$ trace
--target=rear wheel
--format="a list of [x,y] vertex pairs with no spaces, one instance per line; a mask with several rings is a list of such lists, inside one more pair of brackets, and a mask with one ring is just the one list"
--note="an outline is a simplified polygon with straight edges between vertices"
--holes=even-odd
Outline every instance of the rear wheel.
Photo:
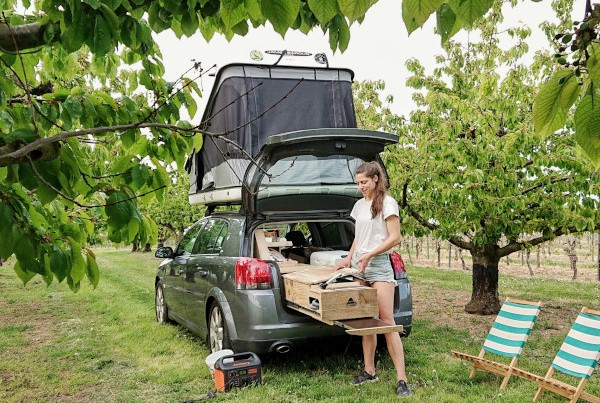
[[164,297],[164,293],[162,283],[158,282],[156,285],[155,299],[156,317],[157,322],[162,323],[169,323],[170,321],[168,317],[168,308]]
[[208,342],[211,353],[225,349],[230,349],[231,346],[227,327],[225,319],[221,308],[217,302],[214,302],[211,307],[209,318],[208,335]]

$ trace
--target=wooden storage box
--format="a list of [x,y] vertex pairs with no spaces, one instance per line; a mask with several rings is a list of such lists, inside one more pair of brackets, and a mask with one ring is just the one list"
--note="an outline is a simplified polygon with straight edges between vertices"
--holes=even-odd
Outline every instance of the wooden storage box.
[[324,322],[332,322],[336,320],[364,318],[370,318],[378,316],[377,290],[373,288],[361,286],[356,283],[349,283],[345,286],[343,283],[333,284],[324,289],[318,284],[308,284],[292,279],[294,272],[284,276],[285,297],[289,306]]

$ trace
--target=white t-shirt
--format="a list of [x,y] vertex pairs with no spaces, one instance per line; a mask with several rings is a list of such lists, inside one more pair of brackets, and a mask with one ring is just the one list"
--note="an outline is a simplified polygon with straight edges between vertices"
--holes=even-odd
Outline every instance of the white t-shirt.
[[356,202],[351,212],[351,217],[355,219],[355,252],[362,254],[370,252],[382,244],[388,236],[388,233],[385,219],[392,215],[399,216],[399,209],[396,200],[390,196],[386,195],[383,202],[382,212],[374,218],[372,218],[371,207],[371,203],[362,198]]

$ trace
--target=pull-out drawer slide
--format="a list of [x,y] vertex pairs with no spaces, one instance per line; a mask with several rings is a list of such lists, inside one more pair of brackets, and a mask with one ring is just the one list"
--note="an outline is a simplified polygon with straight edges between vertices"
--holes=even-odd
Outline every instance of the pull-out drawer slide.
[[340,320],[334,321],[334,324],[343,327],[348,334],[361,336],[373,334],[380,334],[396,332],[403,332],[403,325],[393,325],[376,318],[363,318],[361,319],[356,319]]

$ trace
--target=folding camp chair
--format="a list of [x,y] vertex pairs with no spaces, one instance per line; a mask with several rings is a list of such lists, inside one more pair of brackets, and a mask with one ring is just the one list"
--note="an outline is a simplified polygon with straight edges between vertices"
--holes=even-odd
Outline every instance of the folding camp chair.
[[[483,346],[478,356],[452,351],[452,356],[471,362],[473,367],[470,373],[470,378],[474,377],[478,368],[504,377],[499,389],[504,389],[513,373],[517,361],[521,354],[522,350],[541,309],[542,305],[541,301],[536,302],[507,298],[503,304],[487,336]],[[508,357],[512,357],[510,363],[508,364],[484,358],[486,352]]]
[[[584,386],[591,375],[600,357],[600,311],[595,311],[584,307],[579,314],[565,339],[549,369],[544,377],[518,369],[514,370],[514,375],[537,382],[539,387],[533,401],[537,401],[542,395],[545,389],[570,399],[570,402],[575,402],[580,398],[590,402],[600,402],[600,398],[583,391]],[[580,379],[576,386],[558,380],[552,377],[555,370]]]

